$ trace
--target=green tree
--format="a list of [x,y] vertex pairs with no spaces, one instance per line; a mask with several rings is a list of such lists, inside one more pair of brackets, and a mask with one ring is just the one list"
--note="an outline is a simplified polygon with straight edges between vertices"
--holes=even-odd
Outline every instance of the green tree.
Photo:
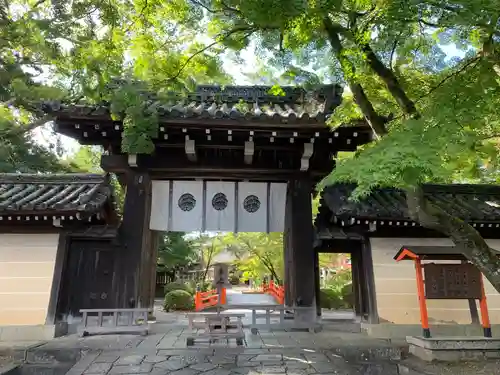
[[160,241],[158,252],[158,263],[162,269],[173,270],[183,267],[189,266],[198,260],[196,250],[191,241],[185,238],[186,233],[180,232],[168,232],[163,235]]
[[13,132],[7,131],[13,123],[20,120],[16,119],[15,113],[5,106],[0,105],[0,172],[5,173],[11,173],[68,172],[73,170],[76,166],[59,159],[60,149],[57,144],[49,145],[52,147],[46,147],[36,141],[29,132]]
[[215,256],[225,249],[225,244],[221,240],[219,236],[215,236],[204,233],[200,233],[195,237],[191,240],[191,242],[198,256],[199,261],[201,261],[203,268],[203,272],[200,281],[204,284],[206,280],[208,273],[209,269],[213,266],[213,263]]
[[221,240],[230,251],[239,259],[237,263],[239,270],[243,271],[244,277],[253,278],[261,278],[266,275],[272,276],[275,281],[281,284],[283,281],[284,272],[283,247],[283,234],[274,232],[269,234],[263,233],[241,232],[236,234],[232,233],[224,235]]
[[[102,153],[102,148],[97,146],[80,146],[75,153],[66,157],[66,162],[70,164],[72,168],[71,171],[73,172],[92,173],[101,174],[105,173],[100,166],[100,162]],[[111,183],[113,187],[117,210],[119,215],[123,212],[123,208],[125,196],[125,189],[120,183],[117,176],[115,174],[111,174]]]
[[[17,160],[19,152],[14,149],[27,132],[48,123],[53,116],[45,115],[41,104],[45,101],[64,101],[75,104],[84,102],[97,103],[107,100],[113,100],[117,114],[124,117],[125,132],[123,146],[127,151],[136,152],[151,150],[150,136],[155,125],[154,114],[143,115],[144,97],[139,87],[121,83],[141,80],[147,89],[162,95],[172,89],[183,89],[196,83],[227,82],[228,78],[221,69],[220,57],[211,50],[202,50],[197,37],[205,25],[202,21],[202,11],[189,12],[187,3],[177,0],[167,3],[157,0],[135,0],[127,2],[94,0],[69,2],[55,1],[15,0],[7,1],[1,0],[0,5],[0,135],[2,154],[8,154],[6,160]],[[113,86],[117,78],[122,80],[118,86]],[[33,146],[29,145],[23,149],[33,150]],[[124,85],[125,90],[115,90]]]
[[[485,174],[476,165],[487,166],[491,175],[497,173],[497,142],[490,139],[498,137],[499,85],[498,79],[499,1],[461,0],[439,2],[422,0],[402,3],[398,1],[344,0],[298,1],[291,6],[289,1],[237,0],[188,0],[192,12],[202,8],[209,22],[207,30],[215,34],[251,36],[258,46],[257,52],[274,68],[299,80],[310,81],[316,79],[301,67],[311,67],[312,72],[323,69],[324,76],[336,77],[339,73],[351,92],[331,120],[332,127],[350,120],[364,118],[372,128],[377,140],[357,153],[355,157],[342,161],[325,183],[349,181],[358,183],[355,198],[369,193],[372,188],[382,186],[396,186],[405,190],[412,217],[422,225],[447,235],[500,291],[500,260],[473,227],[435,206],[423,196],[421,186],[425,182],[449,182],[460,178],[477,179]],[[448,61],[438,42],[451,42],[467,51],[464,58]],[[249,38],[240,44],[224,43],[229,47],[237,50],[249,45]]]

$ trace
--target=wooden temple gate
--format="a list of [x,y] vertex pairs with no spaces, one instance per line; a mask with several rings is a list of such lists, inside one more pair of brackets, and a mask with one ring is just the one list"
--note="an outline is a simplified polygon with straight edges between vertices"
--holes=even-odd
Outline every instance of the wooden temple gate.
[[[106,150],[101,159],[101,167],[108,172],[115,173],[126,190],[122,219],[115,241],[113,285],[115,307],[148,307],[153,305],[158,231],[151,228],[152,210],[170,198],[168,219],[172,220],[173,195],[172,186],[181,181],[225,181],[234,182],[237,196],[238,184],[250,181],[269,184],[276,183],[286,184],[286,201],[284,211],[285,304],[315,308],[315,270],[318,266],[313,246],[313,233],[311,199],[316,183],[328,174],[335,166],[334,158],[339,151],[355,151],[358,146],[372,141],[372,132],[368,124],[362,123],[330,130],[326,124],[328,118],[341,101],[342,88],[337,85],[325,85],[310,93],[298,88],[283,87],[284,96],[269,95],[270,87],[229,87],[201,86],[193,93],[175,103],[159,105],[159,125],[157,134],[151,138],[156,148],[151,155],[122,153],[121,143],[124,129],[121,121],[113,120],[107,104],[69,106],[58,103],[45,103],[44,111],[54,116],[56,131],[73,138],[86,145],[100,145]],[[158,185],[162,182],[171,189],[162,200],[152,202],[154,184]],[[202,199],[208,202],[207,193],[205,188]],[[204,221],[198,231],[207,228]],[[271,211],[267,209],[267,223]],[[245,103],[246,109],[240,107],[241,102]],[[222,195],[218,202],[225,202]],[[234,220],[238,222],[238,210]],[[75,289],[64,293],[76,293]]]

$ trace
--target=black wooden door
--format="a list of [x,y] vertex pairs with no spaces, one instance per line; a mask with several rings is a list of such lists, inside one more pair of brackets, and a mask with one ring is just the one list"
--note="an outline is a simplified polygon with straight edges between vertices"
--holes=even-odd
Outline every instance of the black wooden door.
[[109,242],[105,241],[87,240],[73,240],[70,246],[67,260],[62,299],[67,301],[60,307],[72,316],[80,315],[79,309],[114,308],[112,294],[113,283],[114,253]]

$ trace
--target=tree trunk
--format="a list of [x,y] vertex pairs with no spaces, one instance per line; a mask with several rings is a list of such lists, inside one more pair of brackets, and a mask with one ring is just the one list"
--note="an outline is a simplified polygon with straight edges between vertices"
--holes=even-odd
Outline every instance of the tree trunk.
[[382,63],[369,44],[363,44],[360,46],[366,57],[367,62],[371,68],[382,80],[386,85],[387,88],[402,110],[407,114],[415,118],[419,118],[420,116],[413,101],[408,97],[399,82],[393,71],[387,67]]
[[330,19],[326,17],[323,23],[329,39],[330,43],[339,62],[345,78],[353,95],[354,100],[361,110],[362,113],[368,123],[371,127],[376,137],[380,137],[386,134],[385,119],[377,113],[361,85],[357,80],[355,76],[355,67],[345,54],[337,29]]
[[493,70],[498,77],[500,78],[500,58],[499,54],[495,49],[495,45],[493,40],[493,36],[490,36],[483,44],[482,50],[481,54],[486,58],[490,60],[492,64]]
[[500,258],[495,250],[490,248],[478,231],[471,226],[460,219],[449,214],[425,199],[422,187],[418,186],[406,190],[407,201],[409,210],[413,220],[417,221],[423,226],[429,229],[432,229],[449,236],[459,250],[462,251],[466,258],[479,268],[484,275],[496,289],[500,293]]

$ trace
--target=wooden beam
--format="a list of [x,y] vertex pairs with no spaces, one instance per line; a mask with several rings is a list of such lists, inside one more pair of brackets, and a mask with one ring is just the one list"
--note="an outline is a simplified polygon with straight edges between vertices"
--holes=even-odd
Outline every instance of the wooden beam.
[[314,150],[314,144],[312,143],[305,143],[301,159],[301,163],[300,168],[301,171],[305,171],[309,170],[310,165],[309,164],[310,159],[313,154]]
[[127,173],[130,169],[128,161],[127,155],[122,154],[118,155],[106,155],[102,154],[101,157],[101,161],[100,166],[104,171],[113,173],[122,174]]
[[185,152],[187,157],[189,161],[194,162],[196,162],[197,158],[196,152],[195,141],[191,139],[189,139],[189,136],[186,136],[185,143]]
[[128,165],[131,167],[137,167],[137,154],[128,154],[127,157]]
[[245,164],[252,164],[253,157],[254,155],[254,142],[252,141],[246,141],[244,145],[244,160]]

